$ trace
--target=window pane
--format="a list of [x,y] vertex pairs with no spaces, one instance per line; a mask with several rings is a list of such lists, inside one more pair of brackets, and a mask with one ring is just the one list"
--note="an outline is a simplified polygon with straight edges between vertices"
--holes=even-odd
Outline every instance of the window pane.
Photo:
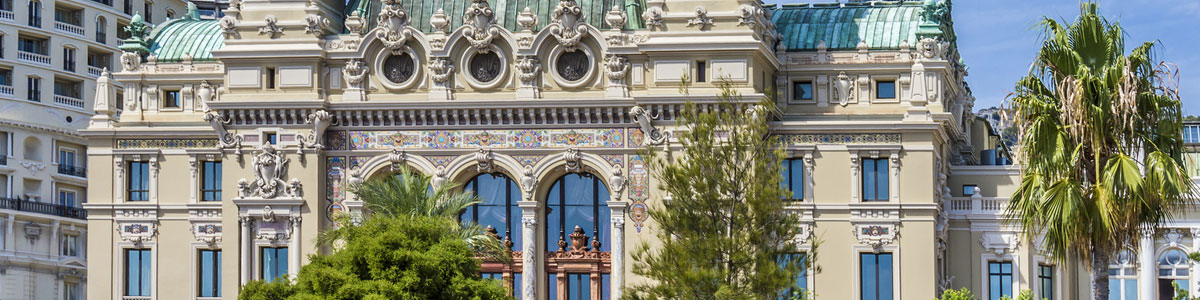
[[548,272],[547,277],[548,299],[558,299],[558,279],[556,275],[557,274],[549,273]]
[[522,273],[513,273],[513,295],[514,299],[521,300],[522,291]]
[[975,185],[963,185],[963,190],[962,195],[965,196],[972,196],[974,193]]
[[140,264],[140,288],[142,297],[151,295],[150,291],[151,289],[151,261],[152,263],[151,255],[151,251],[147,249],[137,251],[141,254]]
[[876,167],[876,200],[888,200],[889,196],[889,188],[888,159],[877,159],[876,162],[877,166]]
[[[790,160],[785,160],[781,163],[781,167],[780,169],[781,175],[780,188],[786,191],[792,191],[790,185],[790,171],[789,173],[790,165]],[[795,197],[794,192],[792,197]],[[786,194],[785,197],[786,200]]]
[[1134,300],[1138,299],[1137,296],[1137,280],[1131,279],[1123,280],[1125,299],[1130,300]]
[[860,272],[861,292],[863,300],[879,300],[878,293],[878,278],[876,273],[878,265],[876,255],[868,253],[860,254]]
[[791,191],[793,191],[792,199],[804,199],[804,188],[805,188],[803,159],[793,159],[789,160],[791,173],[789,178],[791,186]]
[[806,82],[793,82],[793,100],[813,100],[812,87],[812,82]]
[[878,254],[878,262],[879,268],[877,272],[879,277],[879,300],[892,300],[893,285],[892,274],[893,276],[892,263],[892,254],[888,253],[881,254]]
[[139,296],[140,292],[139,281],[141,277],[140,274],[140,259],[141,257],[137,250],[129,249],[126,252],[126,275],[125,279],[126,283],[126,296]]
[[865,159],[863,162],[863,169],[862,173],[863,177],[862,183],[863,189],[863,200],[876,200],[875,191],[876,174],[875,169],[876,166],[873,159]]
[[896,90],[894,81],[877,81],[876,88],[877,98],[884,99],[892,99],[896,98]]

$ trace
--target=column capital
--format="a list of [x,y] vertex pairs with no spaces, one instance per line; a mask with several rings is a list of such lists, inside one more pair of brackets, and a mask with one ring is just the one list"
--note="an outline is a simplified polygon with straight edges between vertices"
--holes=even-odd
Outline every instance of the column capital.
[[522,217],[522,224],[526,227],[530,227],[530,228],[534,227],[537,223],[537,220],[535,216],[526,216]]

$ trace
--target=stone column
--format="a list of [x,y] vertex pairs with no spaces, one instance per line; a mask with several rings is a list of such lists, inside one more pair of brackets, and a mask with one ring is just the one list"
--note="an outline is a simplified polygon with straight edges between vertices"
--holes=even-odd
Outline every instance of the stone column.
[[900,172],[900,166],[899,151],[893,151],[889,157],[889,189],[890,201],[894,203],[899,203],[900,198],[899,194],[900,178],[899,174]]
[[1138,252],[1139,270],[1139,299],[1156,299],[1156,280],[1157,268],[1154,256],[1154,233],[1144,233],[1141,239]]
[[536,242],[538,238],[536,233],[537,217],[536,213],[537,201],[519,201],[518,204],[522,211],[523,238],[522,249],[522,283],[521,299],[533,300],[537,299],[537,278],[539,278],[536,258],[538,252]]
[[62,254],[61,250],[60,227],[61,224],[59,220],[53,220],[51,224],[50,245],[51,248],[50,251],[52,257],[56,257]]
[[610,294],[612,299],[621,299],[623,286],[624,264],[624,236],[625,210],[628,203],[623,201],[610,201],[607,203],[611,210],[611,257]]
[[860,198],[859,195],[861,190],[860,169],[860,159],[859,155],[856,151],[852,151],[850,155],[851,159],[850,165],[851,169],[851,202],[854,203],[860,202]]
[[290,217],[291,225],[291,234],[289,242],[288,269],[289,267],[288,273],[289,277],[295,279],[298,273],[298,269],[300,268],[300,262],[302,255],[302,251],[300,243],[302,238],[301,231],[301,223],[302,217],[298,216]]
[[9,214],[5,220],[5,233],[4,240],[0,242],[0,249],[7,250],[11,249],[13,246],[13,228],[15,225],[15,214]]
[[252,245],[253,238],[252,229],[252,217],[241,217],[239,221],[241,225],[241,241],[241,251],[240,255],[241,261],[241,275],[240,284],[244,285],[252,278],[251,271],[253,268],[251,259],[253,254]]

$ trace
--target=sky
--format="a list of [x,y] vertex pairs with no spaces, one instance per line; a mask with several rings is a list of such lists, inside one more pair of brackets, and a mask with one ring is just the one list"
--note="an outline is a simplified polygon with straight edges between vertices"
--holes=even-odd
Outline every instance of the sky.
[[[968,81],[976,98],[975,110],[1000,105],[1011,91],[1015,82],[1029,72],[1030,65],[1041,43],[1041,32],[1036,26],[1045,17],[1072,22],[1079,14],[1079,0],[953,0],[953,15],[959,50],[968,67]],[[1200,61],[1200,0],[1097,0],[1102,15],[1121,24],[1127,35],[1126,39],[1127,51],[1147,40],[1160,42],[1158,58],[1178,66],[1179,87],[1185,115],[1200,115]],[[763,0],[769,4],[812,2],[801,0]]]

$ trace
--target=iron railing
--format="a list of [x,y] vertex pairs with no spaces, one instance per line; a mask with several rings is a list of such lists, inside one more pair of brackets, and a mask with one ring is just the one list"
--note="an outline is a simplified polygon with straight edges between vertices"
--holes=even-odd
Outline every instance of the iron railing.
[[69,165],[58,165],[58,173],[60,174],[86,178],[86,167],[80,167]]
[[44,214],[79,219],[86,219],[87,215],[85,210],[82,208],[42,202],[30,201],[13,198],[6,198],[0,197],[0,209],[7,209],[28,212]]

